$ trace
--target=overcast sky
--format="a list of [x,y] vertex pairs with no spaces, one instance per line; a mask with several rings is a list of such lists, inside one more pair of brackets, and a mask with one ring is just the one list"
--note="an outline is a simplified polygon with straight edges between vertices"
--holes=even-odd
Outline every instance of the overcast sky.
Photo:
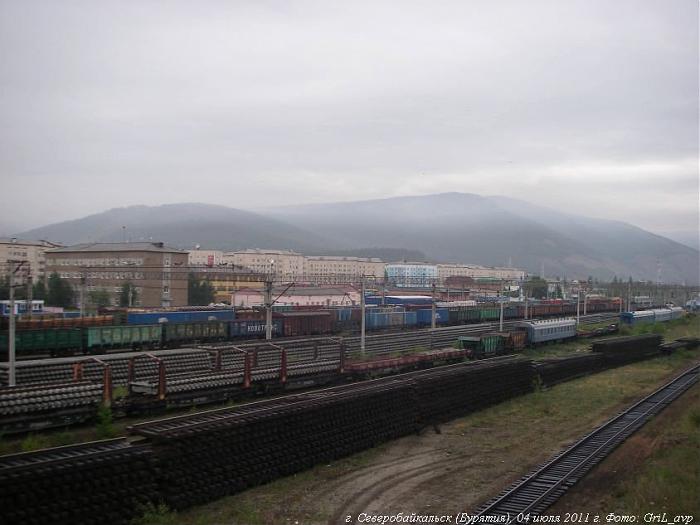
[[462,0],[451,2],[146,1],[0,1],[0,230],[24,229],[126,205],[200,201],[250,209],[270,205],[349,200],[455,191],[505,195],[588,215],[625,220],[659,233],[698,231],[698,0]]

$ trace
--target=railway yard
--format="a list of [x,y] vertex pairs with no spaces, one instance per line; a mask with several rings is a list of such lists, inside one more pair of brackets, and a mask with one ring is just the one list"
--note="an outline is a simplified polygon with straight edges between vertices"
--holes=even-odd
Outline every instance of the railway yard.
[[[272,341],[208,342],[195,347],[21,361],[17,367],[17,387],[0,390],[0,423],[3,427],[0,483],[5,514],[0,523],[353,523],[383,515],[455,515],[459,513],[544,512],[587,472],[597,473],[606,468],[606,455],[664,408],[697,396],[699,324],[694,316],[623,327],[619,335],[614,313],[582,316],[581,328],[569,336],[568,323],[552,320],[528,323],[528,336],[514,338],[521,321],[505,321],[501,333],[497,323],[479,323],[368,335],[362,353],[359,337],[286,338]],[[24,494],[33,486],[42,503],[32,507]],[[552,333],[548,344],[531,342]],[[691,427],[697,419],[689,405]],[[598,433],[578,441],[599,426]]]

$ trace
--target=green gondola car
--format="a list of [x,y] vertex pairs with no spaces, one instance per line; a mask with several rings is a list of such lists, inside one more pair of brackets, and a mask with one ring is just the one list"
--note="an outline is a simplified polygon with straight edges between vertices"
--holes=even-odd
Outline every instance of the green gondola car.
[[90,327],[83,329],[83,347],[86,353],[108,348],[154,348],[160,346],[162,328],[161,325],[122,325],[118,326]]
[[460,349],[465,349],[470,351],[470,357],[475,358],[483,358],[497,355],[504,352],[505,342],[508,334],[484,334],[479,336],[462,336],[458,338]]
[[[72,353],[73,351],[82,349],[81,328],[50,328],[48,329],[15,331],[15,348],[16,356],[20,357],[24,354],[39,354],[48,353],[53,356]],[[0,354],[7,356],[9,349],[9,331],[4,331],[0,333]]]
[[179,323],[164,324],[164,343],[168,346],[172,346],[184,342],[199,342],[225,340],[228,336],[228,323],[224,321],[213,321],[209,322]]
[[485,321],[498,320],[500,317],[500,307],[481,307],[480,310],[480,320]]

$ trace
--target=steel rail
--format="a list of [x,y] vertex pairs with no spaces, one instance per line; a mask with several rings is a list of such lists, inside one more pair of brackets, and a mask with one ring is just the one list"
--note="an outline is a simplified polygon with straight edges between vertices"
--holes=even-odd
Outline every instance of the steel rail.
[[[516,520],[518,514],[543,512],[567,490],[563,485],[571,482],[572,478],[582,470],[588,470],[598,463],[611,452],[613,448],[623,442],[654,415],[664,409],[659,407],[675,399],[697,382],[700,364],[686,370],[673,379],[591,432],[516,483],[497,497],[478,509],[474,516],[509,515],[508,520],[502,523],[508,524]],[[575,464],[563,474],[547,475],[548,471],[575,455],[589,443],[597,447],[577,460]],[[624,421],[630,414],[635,416],[620,429],[614,429],[616,424]],[[605,440],[598,446],[594,440],[603,436]],[[649,403],[648,407],[635,414],[636,410],[643,407],[644,403]],[[604,433],[612,429],[614,433],[608,437]],[[661,399],[652,399],[662,393]],[[544,485],[545,491],[541,491]],[[533,488],[536,483],[538,487]]]

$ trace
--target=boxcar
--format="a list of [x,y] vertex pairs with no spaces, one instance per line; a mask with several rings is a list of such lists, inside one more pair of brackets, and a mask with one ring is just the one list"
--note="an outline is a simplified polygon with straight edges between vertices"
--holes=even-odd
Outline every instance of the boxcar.
[[[264,337],[266,324],[264,320],[256,319],[247,319],[245,320],[236,320],[229,323],[229,337],[232,339],[238,338],[259,337]],[[282,334],[283,330],[283,323],[281,319],[277,318],[273,318],[272,325],[272,329],[273,335],[278,336]]]
[[332,326],[331,316],[329,312],[291,312],[279,314],[283,322],[283,336],[303,336],[325,334],[330,334]]

